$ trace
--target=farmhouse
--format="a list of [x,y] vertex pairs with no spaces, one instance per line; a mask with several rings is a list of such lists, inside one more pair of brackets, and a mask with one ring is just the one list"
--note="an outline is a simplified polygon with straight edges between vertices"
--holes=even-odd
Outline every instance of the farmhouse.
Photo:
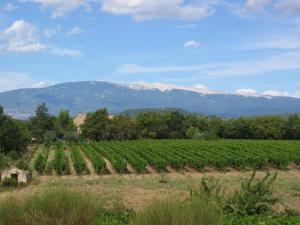
[[1,182],[4,178],[13,178],[17,180],[19,184],[20,183],[27,183],[31,181],[32,179],[32,173],[27,171],[25,171],[15,168],[12,169],[4,170],[1,175],[0,178]]

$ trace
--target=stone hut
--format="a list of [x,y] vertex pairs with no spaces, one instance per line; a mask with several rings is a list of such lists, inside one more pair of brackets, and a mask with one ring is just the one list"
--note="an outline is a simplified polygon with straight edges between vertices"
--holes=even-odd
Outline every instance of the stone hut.
[[25,183],[25,184],[31,181],[32,179],[32,173],[28,171],[25,171],[15,168],[12,169],[4,170],[1,175],[0,179],[1,181],[5,178],[7,177],[9,178],[13,178],[17,180],[19,184],[20,183]]

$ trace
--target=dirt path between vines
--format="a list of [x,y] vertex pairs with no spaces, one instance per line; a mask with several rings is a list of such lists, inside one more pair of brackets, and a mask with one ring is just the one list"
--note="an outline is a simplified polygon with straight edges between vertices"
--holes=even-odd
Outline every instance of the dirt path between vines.
[[134,174],[138,174],[138,172],[136,170],[131,164],[127,163],[127,169],[129,173]]
[[117,175],[117,172],[113,167],[111,163],[107,158],[103,157],[102,157],[106,164],[106,168],[109,172],[111,175]]
[[49,150],[47,162],[46,167],[44,173],[46,175],[56,175],[56,172],[53,167],[53,162],[55,155],[55,149],[51,148]]
[[90,175],[95,175],[95,173],[96,175],[95,170],[92,163],[85,153],[83,151],[80,146],[79,148],[78,146],[78,149],[80,152],[83,158],[86,163],[87,168],[88,172]]
[[149,173],[154,174],[158,173],[158,172],[153,166],[149,165],[147,165],[146,168]]
[[69,147],[68,146],[65,150],[65,154],[66,156],[69,160],[70,171],[71,175],[75,175],[77,174],[75,169],[73,163],[71,155],[71,151]]

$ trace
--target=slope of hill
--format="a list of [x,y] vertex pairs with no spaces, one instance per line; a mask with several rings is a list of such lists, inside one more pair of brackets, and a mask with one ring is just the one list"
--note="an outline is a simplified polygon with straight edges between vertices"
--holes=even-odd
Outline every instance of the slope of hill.
[[51,86],[46,88],[34,89],[22,89],[0,93],[0,103],[5,109],[6,113],[18,118],[27,118],[33,114],[36,107],[43,101],[49,106],[50,112],[54,114],[58,113],[61,108],[69,109],[72,115],[78,114],[80,112],[90,112],[102,107],[106,107],[110,114],[116,114],[128,109],[155,108],[179,108],[192,113],[199,113],[205,115],[215,115],[229,117],[247,116],[269,114],[284,114],[300,112],[300,99],[288,97],[255,97],[225,94],[221,93],[201,93],[198,91],[177,89],[163,90],[152,88],[140,88],[104,82],[74,82],[72,83],[64,83]]
[[202,114],[196,113],[191,113],[187,111],[180,108],[144,108],[140,109],[129,109],[124,111],[118,114],[122,115],[126,115],[134,117],[138,115],[140,113],[152,111],[159,113],[168,113],[176,111],[181,113],[183,115],[194,115],[194,114],[199,116]]

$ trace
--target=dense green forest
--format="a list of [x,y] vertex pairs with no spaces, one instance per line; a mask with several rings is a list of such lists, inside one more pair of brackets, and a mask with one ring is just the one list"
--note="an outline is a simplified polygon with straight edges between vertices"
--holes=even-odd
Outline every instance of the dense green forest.
[[63,110],[56,116],[51,115],[48,111],[47,104],[43,103],[37,107],[35,115],[26,121],[22,121],[14,119],[9,116],[4,114],[4,110],[0,106],[0,152],[5,152],[13,150],[22,151],[25,147],[33,138],[37,142],[44,142],[49,143],[57,139],[72,140],[82,139],[103,140],[125,140],[148,139],[197,139],[201,140],[218,139],[262,139],[285,140],[296,140],[300,139],[300,117],[297,115],[291,115],[286,118],[279,116],[264,116],[247,118],[227,119],[216,117],[209,117],[183,113],[178,111],[165,111],[160,112],[150,111],[141,112],[134,117],[124,114],[109,118],[108,113],[106,109],[100,109],[95,112],[88,113],[84,124],[80,127],[81,131],[79,136],[76,132],[76,128],[70,115],[68,110]]

